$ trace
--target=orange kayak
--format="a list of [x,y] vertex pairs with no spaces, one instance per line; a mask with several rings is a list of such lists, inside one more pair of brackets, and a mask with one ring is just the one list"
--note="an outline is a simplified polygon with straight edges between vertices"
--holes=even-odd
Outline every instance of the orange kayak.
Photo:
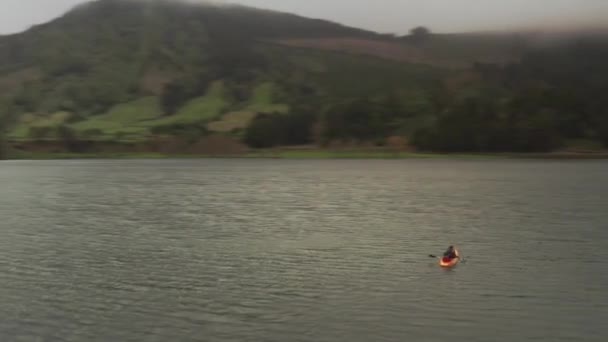
[[451,259],[446,257],[442,257],[439,262],[440,267],[449,268],[456,266],[460,260],[459,256],[460,256],[458,251],[456,250],[455,249],[455,254],[459,257]]

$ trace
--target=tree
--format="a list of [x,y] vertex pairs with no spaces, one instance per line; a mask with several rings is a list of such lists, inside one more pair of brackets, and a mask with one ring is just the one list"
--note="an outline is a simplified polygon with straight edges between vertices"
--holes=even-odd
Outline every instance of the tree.
[[161,106],[165,115],[172,115],[187,101],[190,96],[185,86],[181,83],[173,82],[166,85],[163,91],[161,99]]
[[325,115],[325,128],[324,137],[326,141],[335,140],[349,140],[354,139],[360,141],[373,141],[384,138],[391,133],[392,124],[391,119],[396,114],[389,110],[386,104],[373,102],[365,98],[361,98],[342,103],[338,103],[329,108]]
[[50,137],[53,132],[53,127],[49,126],[33,126],[28,128],[28,137],[33,140],[42,140]]
[[604,146],[608,148],[608,109],[601,114],[605,114],[600,117],[597,130],[598,131],[599,139],[604,145]]
[[313,126],[315,122],[314,109],[305,107],[295,107],[290,115],[285,116],[284,120],[286,135],[285,133],[283,144],[288,145],[302,145],[312,143],[313,133]]
[[57,136],[64,145],[65,148],[70,152],[83,152],[84,146],[82,142],[78,140],[76,134],[74,130],[68,126],[63,124],[56,127]]
[[427,41],[431,36],[431,30],[426,27],[422,26],[418,26],[410,30],[410,39],[415,43],[422,43]]
[[283,114],[259,114],[253,121],[247,129],[244,138],[245,143],[251,147],[256,148],[268,148],[280,145],[286,140],[285,122],[283,118]]
[[23,87],[23,88],[14,99],[14,104],[21,109],[26,112],[34,112],[37,110],[40,103],[40,99],[42,98],[42,91],[41,86],[33,84],[29,84]]
[[282,145],[303,145],[312,142],[313,138],[313,126],[315,123],[315,117],[312,110],[306,106],[296,106],[290,114],[275,113],[269,114],[259,114],[253,121],[247,129],[245,133],[244,140],[247,145],[256,148],[267,148]]
[[176,113],[181,106],[191,99],[204,94],[213,80],[213,75],[206,72],[199,72],[191,76],[179,79],[165,85],[160,101],[161,101],[161,106],[165,115],[172,115]]

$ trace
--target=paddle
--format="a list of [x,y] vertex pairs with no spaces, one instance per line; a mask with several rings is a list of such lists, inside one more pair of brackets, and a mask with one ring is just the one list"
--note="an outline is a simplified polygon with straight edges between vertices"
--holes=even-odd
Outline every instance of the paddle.
[[[430,254],[429,257],[434,258],[443,258],[432,254]],[[454,257],[457,258],[461,258],[458,256]]]
[[[432,258],[442,258],[437,256],[436,255],[430,254],[429,254],[429,257]],[[459,256],[455,257],[461,260],[461,262],[465,262],[465,259]]]

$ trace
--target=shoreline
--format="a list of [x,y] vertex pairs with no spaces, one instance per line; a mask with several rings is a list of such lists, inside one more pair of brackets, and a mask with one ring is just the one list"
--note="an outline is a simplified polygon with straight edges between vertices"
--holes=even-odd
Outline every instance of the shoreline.
[[233,154],[189,154],[144,152],[106,153],[101,152],[95,153],[41,152],[18,152],[8,156],[7,160],[56,160],[127,159],[312,159],[383,159],[387,160],[412,159],[528,159],[551,160],[608,160],[608,152],[568,152],[530,153],[448,153],[377,151],[353,150],[334,150],[312,149],[310,150],[262,150]]

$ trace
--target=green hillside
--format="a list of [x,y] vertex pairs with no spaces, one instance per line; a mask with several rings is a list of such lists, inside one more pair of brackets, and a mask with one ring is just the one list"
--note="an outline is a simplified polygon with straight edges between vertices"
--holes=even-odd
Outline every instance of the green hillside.
[[[274,38],[356,37],[370,39],[385,39],[377,34],[324,21],[308,19],[293,15],[237,6],[195,5],[163,1],[101,0],[80,6],[60,18],[21,34],[0,38],[0,89],[2,93],[0,109],[13,128],[7,133],[10,140],[55,139],[58,127],[68,127],[83,139],[144,140],[157,133],[171,134],[173,126],[178,135],[185,125],[199,126],[203,135],[211,123],[220,122],[226,114],[240,112],[247,122],[259,113],[289,113],[290,107],[303,98],[313,95],[312,101],[319,102],[321,98],[344,99],[355,96],[379,94],[394,87],[420,87],[411,76],[431,82],[439,73],[424,73],[419,66],[403,65],[370,57],[285,47],[272,43]],[[244,130],[243,125],[237,125],[236,130]]]
[[[476,34],[392,37],[333,23],[289,14],[238,6],[199,5],[172,1],[100,0],[79,6],[60,18],[15,35],[0,37],[0,122],[9,145],[56,144],[80,151],[109,143],[130,146],[156,146],[153,142],[171,140],[178,150],[204,145],[210,136],[224,135],[226,144],[245,143],[252,147],[312,144],[386,144],[390,141],[408,141],[422,150],[551,150],[575,142],[594,147],[604,139],[604,103],[596,99],[607,84],[595,71],[589,80],[590,70],[603,70],[605,40],[567,40],[580,45],[563,44],[537,50],[525,36]],[[478,132],[493,132],[504,139],[499,143],[489,142],[487,137],[474,138]],[[585,64],[576,57],[585,49]],[[538,135],[540,139],[550,144],[532,143]],[[500,123],[500,127],[485,127],[490,123]],[[574,96],[559,96],[566,92]]]

